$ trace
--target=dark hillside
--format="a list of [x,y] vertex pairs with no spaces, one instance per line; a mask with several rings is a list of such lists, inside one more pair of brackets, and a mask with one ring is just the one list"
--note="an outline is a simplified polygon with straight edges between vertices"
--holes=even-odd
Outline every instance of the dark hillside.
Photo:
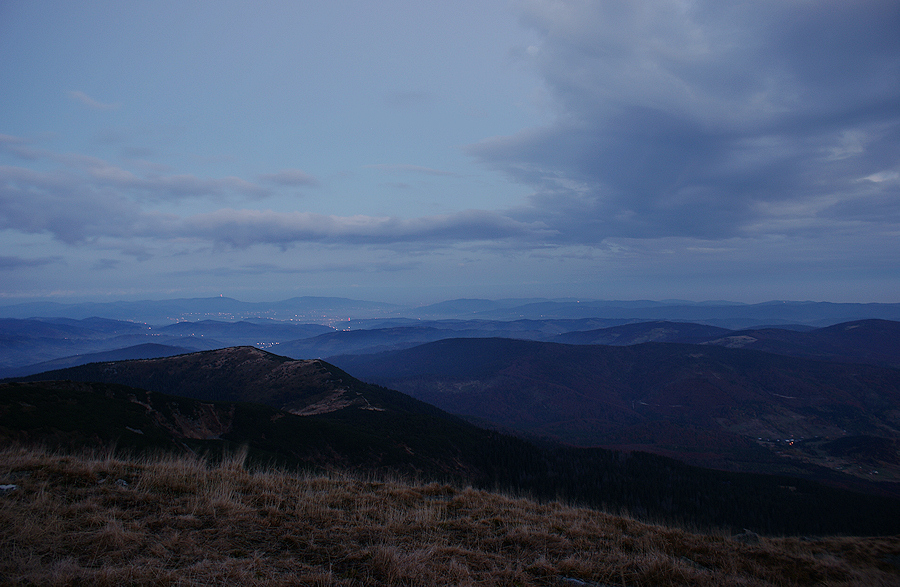
[[597,344],[623,346],[651,342],[668,342],[715,345],[730,348],[743,348],[785,355],[842,362],[863,363],[900,368],[900,321],[869,319],[838,324],[822,328],[794,328],[774,327],[734,330],[686,322],[652,321],[639,322],[585,331],[573,331],[560,334],[548,340],[568,344]]
[[[652,343],[629,346],[571,345],[501,339],[451,339],[394,352],[352,357],[334,357],[329,359],[362,379],[395,388],[454,413],[481,418],[508,428],[586,446],[614,446],[652,450],[704,465],[739,470],[755,470],[815,474],[808,465],[820,465],[870,478],[870,470],[856,471],[849,462],[799,454],[789,441],[804,438],[837,438],[850,435],[898,438],[900,431],[900,370],[820,361],[707,345]],[[886,462],[878,479],[900,479],[900,470]]]
[[900,320],[900,304],[871,304],[775,301],[756,304],[712,303],[666,303],[646,301],[633,301],[629,302],[585,300],[564,302],[548,301],[479,312],[477,317],[489,319],[513,320],[522,319],[563,319],[584,318],[625,319],[629,321],[664,320],[710,324],[731,329],[745,329],[764,325],[801,324],[820,327],[845,322],[866,319]]
[[323,413],[352,406],[381,410],[389,402],[392,409],[425,410],[424,405],[398,393],[379,390],[356,380],[332,365],[319,360],[295,360],[270,353],[254,347],[234,347],[171,357],[144,360],[96,363],[31,376],[25,380],[57,379],[117,383],[163,393],[208,401],[235,401],[259,403],[301,414]]
[[[243,402],[208,402],[190,398],[173,396],[111,383],[94,383],[67,381],[38,381],[0,385],[0,441],[40,444],[69,450],[114,445],[119,449],[139,452],[185,450],[217,456],[230,447],[248,445],[253,460],[323,470],[355,469],[383,475],[420,476],[484,483],[491,475],[477,456],[477,446],[495,436],[426,406],[421,414],[347,409],[326,416],[295,416],[268,406]],[[467,459],[466,454],[476,455],[476,459]]]
[[350,407],[314,416],[296,416],[257,404],[200,401],[109,384],[61,381],[0,384],[0,443],[30,443],[70,449],[116,446],[118,450],[139,453],[176,450],[217,456],[247,445],[252,464],[272,463],[317,470],[350,471],[359,476],[404,476],[507,491],[547,500],[559,500],[629,513],[638,518],[702,528],[749,529],[766,534],[815,534],[888,535],[900,533],[900,500],[848,492],[797,479],[708,471],[645,453],[616,453],[600,449],[576,449],[549,445],[541,446],[478,428],[434,410],[433,414],[396,410],[369,410]]
[[588,331],[563,333],[553,338],[553,342],[569,344],[597,344],[623,346],[651,342],[679,342],[694,343],[703,342],[731,334],[733,331],[723,328],[686,322],[680,323],[665,321],[651,321],[628,324]]

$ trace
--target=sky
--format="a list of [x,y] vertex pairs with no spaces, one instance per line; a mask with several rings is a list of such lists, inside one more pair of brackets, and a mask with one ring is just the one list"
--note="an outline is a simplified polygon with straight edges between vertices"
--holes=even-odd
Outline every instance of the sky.
[[429,2],[407,0],[255,1],[0,0],[0,305],[42,299],[69,301],[229,296],[250,302],[309,295],[421,304],[456,298],[718,299],[752,303],[778,299],[848,302],[900,302],[900,2],[888,1],[493,0]]

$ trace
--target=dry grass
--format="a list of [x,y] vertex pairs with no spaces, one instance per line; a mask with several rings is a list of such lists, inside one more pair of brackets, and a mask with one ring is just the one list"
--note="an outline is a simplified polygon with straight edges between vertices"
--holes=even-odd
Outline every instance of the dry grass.
[[542,504],[474,490],[435,484],[417,486],[344,477],[305,476],[275,471],[248,471],[240,454],[213,465],[197,458],[179,457],[133,460],[104,455],[65,456],[32,449],[10,448],[0,452],[0,484],[17,484],[17,488],[0,496],[0,584],[89,585],[563,585],[694,586],[900,585],[900,538],[762,538],[758,544],[744,544],[724,535],[702,535],[559,504]]

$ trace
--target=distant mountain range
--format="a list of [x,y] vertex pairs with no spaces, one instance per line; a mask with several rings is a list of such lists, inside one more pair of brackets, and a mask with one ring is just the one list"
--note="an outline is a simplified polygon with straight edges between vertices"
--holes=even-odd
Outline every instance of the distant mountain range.
[[97,303],[77,303],[31,302],[0,307],[0,318],[59,317],[81,319],[96,317],[139,322],[154,325],[170,324],[178,321],[272,319],[328,324],[357,319],[409,318],[430,320],[459,319],[499,320],[503,321],[594,318],[629,321],[663,320],[696,322],[732,329],[799,324],[821,327],[842,322],[873,318],[900,321],[900,304],[877,304],[777,301],[755,304],[742,304],[724,301],[694,303],[681,300],[653,301],[618,301],[559,299],[512,299],[500,300],[458,299],[420,307],[329,297],[298,297],[276,302],[245,302],[225,297]]
[[[306,324],[272,320],[240,321],[235,322],[208,320],[184,322],[152,327],[145,324],[102,318],[73,319],[69,318],[41,318],[21,319],[0,319],[0,377],[22,376],[55,368],[114,358],[150,358],[144,355],[129,355],[129,349],[158,349],[160,357],[187,351],[204,350],[241,345],[269,346],[280,341],[288,341],[334,331],[330,327],[318,324]],[[118,352],[122,355],[117,357],[103,355],[112,352]],[[51,361],[62,361],[54,365]]]
[[106,351],[69,356],[19,368],[12,368],[4,371],[5,377],[21,377],[37,373],[67,368],[90,363],[139,359],[159,358],[195,352],[196,348],[179,347],[152,343],[144,343],[138,345]]
[[[369,353],[406,348],[433,341],[459,337],[476,338],[497,337],[536,340],[552,339],[560,333],[597,327],[622,322],[617,320],[581,319],[577,320],[520,320],[507,322],[492,320],[472,320],[392,321],[368,321],[369,328],[358,328],[334,331],[305,339],[278,343],[270,347],[272,351],[296,358],[319,358],[337,354],[354,353]],[[386,322],[386,327],[372,327]]]
[[[18,376],[46,370],[45,362],[64,358],[70,365],[104,358],[91,358],[93,354],[129,348],[149,343],[192,350],[204,350],[252,344],[294,358],[323,358],[340,354],[359,354],[401,349],[452,337],[482,338],[498,337],[586,344],[627,345],[645,341],[707,343],[752,348],[785,354],[898,365],[897,339],[890,334],[880,335],[870,328],[855,331],[856,354],[841,340],[853,338],[839,334],[833,343],[828,342],[829,332],[806,324],[794,324],[738,331],[710,324],[636,318],[553,318],[505,320],[479,318],[430,320],[399,317],[360,318],[325,324],[257,317],[242,320],[206,319],[156,325],[97,317],[79,319],[63,317],[22,318],[0,318],[0,377]],[[350,308],[354,301],[326,298],[332,307]],[[696,305],[718,310],[742,306]],[[829,350],[829,344],[836,344],[840,347]]]
[[[0,442],[33,442],[61,448],[97,448],[111,444],[130,451],[185,450],[215,455],[245,444],[253,461],[332,470],[352,469],[358,474],[410,476],[468,484],[629,512],[636,516],[706,527],[747,528],[766,533],[813,533],[894,534],[900,531],[900,499],[886,497],[883,485],[858,483],[867,496],[795,478],[727,473],[696,468],[668,459],[643,453],[616,453],[600,449],[578,449],[552,444],[537,444],[477,427],[401,393],[362,382],[324,360],[293,360],[251,347],[237,347],[162,358],[95,363],[31,377],[31,381],[0,383]],[[709,346],[710,353],[742,352]],[[499,340],[513,345],[547,343]],[[477,343],[496,344],[498,339],[480,339]],[[509,352],[494,359],[510,358]]]
[[[197,351],[250,344],[296,358],[322,358],[338,354],[367,353],[401,349],[450,337],[484,338],[493,336],[584,344],[632,344],[643,336],[648,340],[692,342],[711,338],[717,331],[730,345],[748,344],[763,351],[768,343],[776,353],[784,346],[803,346],[803,341],[780,332],[763,333],[752,342],[732,330],[771,328],[797,332],[862,319],[900,320],[900,304],[839,304],[819,302],[776,302],[745,304],[721,301],[696,303],[679,300],[649,301],[613,301],[558,299],[460,299],[416,307],[331,297],[298,297],[276,302],[245,302],[225,297],[74,304],[35,302],[0,307],[0,378],[44,371],[44,362],[63,358],[76,363],[80,357],[152,343]],[[643,331],[645,327],[628,325],[643,322],[693,323],[697,326],[679,326],[672,335],[673,324],[660,325],[657,333]],[[621,330],[599,330],[621,325]],[[889,356],[881,363],[894,364]]]
[[160,300],[71,303],[41,302],[30,302],[0,307],[0,317],[12,318],[57,317],[80,319],[99,317],[117,320],[125,320],[157,325],[168,324],[184,320],[195,321],[210,319],[227,321],[254,318],[326,322],[341,318],[370,318],[397,315],[402,306],[391,304],[330,297],[298,297],[276,302],[246,302],[222,296],[218,297]]
[[613,319],[689,321],[735,329],[768,325],[777,326],[797,324],[815,326],[825,326],[842,322],[872,318],[891,320],[900,320],[900,304],[845,304],[822,302],[769,302],[757,304],[737,304],[722,302],[695,304],[655,302],[625,302],[580,301],[576,302],[549,302],[533,303],[518,307],[479,313],[479,317],[508,320],[517,319],[578,318],[591,317]]

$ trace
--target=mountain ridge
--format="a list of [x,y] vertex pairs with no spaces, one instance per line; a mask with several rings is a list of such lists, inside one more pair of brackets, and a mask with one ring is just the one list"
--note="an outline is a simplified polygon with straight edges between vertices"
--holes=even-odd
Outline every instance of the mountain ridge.
[[95,363],[19,378],[24,381],[44,379],[66,379],[81,381],[118,383],[151,391],[212,401],[248,401],[267,405],[293,413],[322,413],[349,407],[378,408],[378,394],[338,369],[320,360],[297,360],[277,355],[252,346],[244,346],[189,353],[172,357]]
[[572,319],[589,317],[615,319],[691,321],[737,329],[770,324],[802,323],[819,327],[837,323],[870,318],[900,320],[900,303],[851,303],[774,301],[751,304],[728,302],[685,302],[677,299],[659,302],[649,300],[617,301],[560,299],[453,300],[417,307],[344,298],[304,296],[273,302],[248,302],[221,297],[157,300],[71,303],[49,302],[31,302],[0,306],[0,318],[28,318],[38,316],[58,316],[72,318],[96,317],[131,320],[156,324],[173,323],[180,320],[212,318],[234,320],[256,318],[306,319],[326,323],[353,318],[398,317],[405,314],[421,318],[480,318],[504,320],[554,318]]
[[[900,437],[900,370],[870,365],[840,363],[717,346],[676,343],[645,343],[629,346],[576,345],[504,339],[448,339],[404,350],[327,359],[362,379],[395,388],[453,413],[489,421],[504,427],[583,446],[627,447],[663,451],[696,464],[739,470],[789,470],[800,474],[809,463],[838,470],[845,465],[832,455],[816,453],[812,444],[789,443],[793,441],[860,436]],[[900,479],[898,465],[886,463],[878,478]]]

